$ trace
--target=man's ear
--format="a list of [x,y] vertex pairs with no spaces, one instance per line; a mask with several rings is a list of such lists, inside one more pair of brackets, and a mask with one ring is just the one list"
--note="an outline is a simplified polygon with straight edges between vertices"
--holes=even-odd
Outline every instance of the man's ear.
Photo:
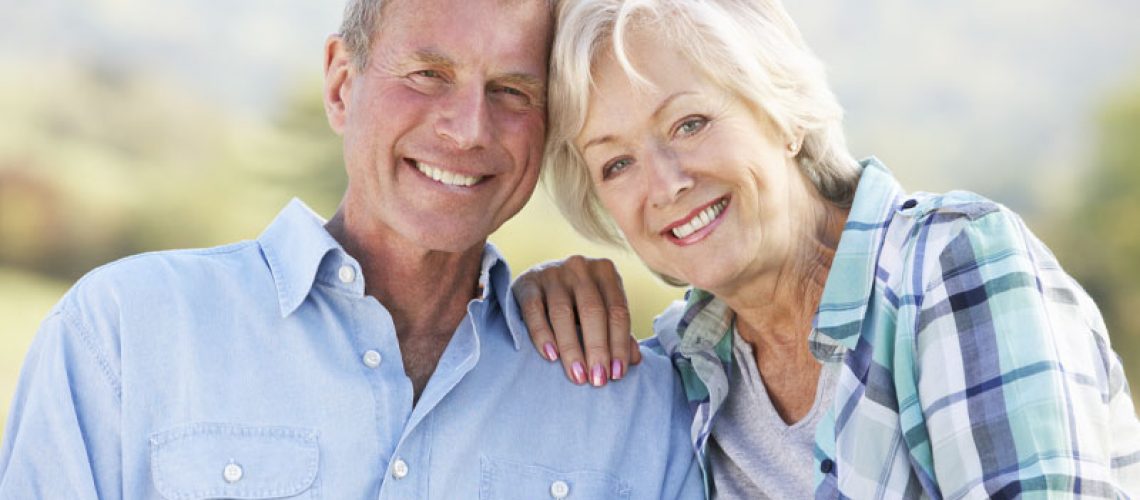
[[355,72],[353,59],[342,37],[334,34],[329,36],[325,43],[324,66],[324,85],[323,98],[326,115],[330,127],[338,134],[342,134],[345,126],[346,116],[346,103],[350,93],[352,77]]

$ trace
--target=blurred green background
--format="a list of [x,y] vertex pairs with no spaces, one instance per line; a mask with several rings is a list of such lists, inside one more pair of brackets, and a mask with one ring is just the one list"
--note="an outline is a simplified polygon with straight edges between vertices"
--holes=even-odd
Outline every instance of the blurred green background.
[[[341,3],[300,0],[160,0],[45,0],[8,6],[0,24],[0,420],[4,420],[21,362],[41,319],[75,279],[96,266],[133,253],[170,248],[210,246],[255,237],[290,198],[297,195],[326,217],[332,214],[344,186],[338,139],[326,127],[319,93],[322,43],[338,25]],[[827,63],[834,88],[848,111],[847,127],[852,151],[859,157],[877,154],[911,190],[970,189],[999,200],[1020,213],[1099,303],[1135,388],[1140,380],[1140,316],[1128,312],[1140,309],[1140,94],[1140,37],[1134,36],[1133,20],[1140,19],[1140,2],[1119,0],[1085,3],[1050,0],[979,1],[881,0],[842,3],[799,0],[788,5],[810,43]],[[622,268],[638,335],[650,334],[650,319],[681,292],[654,280],[631,255],[586,244],[565,224],[541,189],[524,211],[491,238],[506,252],[516,273],[533,264],[573,253],[609,256]]]

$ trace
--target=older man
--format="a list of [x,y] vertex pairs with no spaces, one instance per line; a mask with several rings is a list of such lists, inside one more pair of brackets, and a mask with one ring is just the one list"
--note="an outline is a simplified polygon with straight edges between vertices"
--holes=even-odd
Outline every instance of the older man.
[[330,37],[326,47],[324,100],[330,125],[342,135],[349,186],[337,214],[326,224],[296,200],[255,240],[211,249],[165,252],[128,258],[95,271],[79,282],[46,319],[25,364],[0,457],[0,498],[329,498],[657,498],[702,495],[687,436],[689,412],[666,359],[651,357],[625,377],[633,381],[594,392],[565,384],[560,369],[519,346],[527,341],[509,286],[509,269],[485,237],[522,208],[534,189],[544,134],[544,88],[551,23],[550,5],[538,0],[395,0],[381,8],[379,0],[352,0],[341,35]]

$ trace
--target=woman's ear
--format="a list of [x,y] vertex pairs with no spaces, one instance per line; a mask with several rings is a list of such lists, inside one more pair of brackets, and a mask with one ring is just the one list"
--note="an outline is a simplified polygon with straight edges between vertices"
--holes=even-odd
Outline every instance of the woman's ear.
[[793,131],[792,135],[787,140],[785,147],[788,156],[793,158],[797,156],[802,149],[803,143],[806,133],[801,127],[796,127]]

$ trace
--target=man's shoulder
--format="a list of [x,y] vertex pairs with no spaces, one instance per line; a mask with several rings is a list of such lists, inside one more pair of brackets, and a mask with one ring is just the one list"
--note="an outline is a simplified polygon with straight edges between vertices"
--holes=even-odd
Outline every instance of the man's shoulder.
[[87,307],[112,304],[120,306],[141,300],[152,301],[156,298],[191,293],[203,288],[217,287],[227,281],[234,282],[246,281],[263,263],[258,243],[254,241],[244,241],[210,248],[182,249],[150,252],[128,256],[96,268],[77,281],[59,306],[81,309]]

